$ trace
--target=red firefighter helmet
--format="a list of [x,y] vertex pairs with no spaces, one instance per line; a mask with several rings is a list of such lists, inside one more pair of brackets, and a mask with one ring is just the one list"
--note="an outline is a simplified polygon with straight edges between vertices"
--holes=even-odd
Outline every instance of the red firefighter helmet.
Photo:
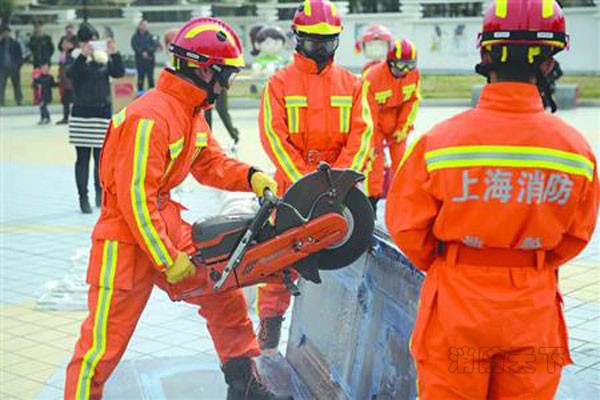
[[177,58],[187,61],[188,65],[192,67],[206,67],[214,65],[220,65],[241,68],[245,66],[241,43],[240,39],[233,29],[226,23],[216,18],[212,18],[202,17],[193,19],[184,25],[179,31],[174,40],[169,46],[169,51]]
[[305,0],[295,13],[292,23],[292,30],[297,33],[312,35],[321,35],[325,36],[334,35],[338,35],[342,29],[341,19],[334,4],[327,0]]
[[568,46],[568,36],[566,32],[565,19],[560,5],[554,0],[494,0],[485,14],[482,31],[477,38],[479,46],[488,49],[494,46],[517,44],[550,47],[553,55]]
[[410,41],[406,39],[396,39],[387,54],[387,62],[393,75],[397,78],[403,77],[405,75],[410,71],[416,69],[417,65],[417,53],[415,45]]
[[366,42],[367,43],[373,41],[378,40],[391,43],[393,40],[393,36],[389,29],[383,25],[371,25],[366,28],[361,38],[356,42],[355,47],[356,53],[360,52]]
[[410,41],[406,39],[399,39],[394,41],[393,45],[391,46],[387,56],[387,60],[397,62],[395,61],[409,62],[416,63],[417,57],[417,53],[415,45]]

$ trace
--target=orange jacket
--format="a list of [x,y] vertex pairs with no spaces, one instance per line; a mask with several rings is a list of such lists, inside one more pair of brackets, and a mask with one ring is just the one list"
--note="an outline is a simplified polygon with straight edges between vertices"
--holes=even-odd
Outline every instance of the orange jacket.
[[177,253],[177,245],[181,221],[176,214],[165,214],[171,207],[166,207],[167,203],[173,206],[168,197],[170,190],[179,185],[190,171],[199,183],[227,190],[250,191],[248,176],[250,167],[225,155],[213,137],[198,105],[204,103],[206,92],[167,71],[162,71],[156,89],[146,94],[113,117],[108,131],[101,158],[100,177],[104,193],[102,212],[93,232],[93,239],[109,239],[132,244],[137,243],[146,253],[157,269],[163,270],[171,264]]
[[394,178],[387,200],[386,221],[389,232],[404,253],[422,270],[428,270],[436,256],[439,243],[461,243],[474,248],[493,249],[534,250],[543,252],[546,265],[556,268],[581,252],[591,238],[597,219],[600,192],[596,161],[589,145],[579,132],[556,117],[545,112],[537,89],[533,84],[517,83],[493,83],[485,86],[477,107],[456,116],[438,125],[410,146]]
[[318,74],[315,62],[295,53],[294,62],[278,72],[270,78],[263,93],[259,115],[259,125],[262,144],[277,169],[276,178],[282,190],[309,172],[315,169],[320,161],[326,161],[334,167],[362,170],[368,155],[372,137],[372,125],[369,107],[360,80],[344,68],[332,63]]
[[382,62],[371,67],[364,76],[364,82],[369,88],[369,99],[375,131],[375,140],[380,147],[382,140],[401,142],[412,131],[421,98],[420,89],[420,74],[418,70],[410,71],[405,77],[397,79],[392,74],[386,62]]
[[361,77],[365,77],[370,68],[382,62],[383,61],[377,60],[371,60],[364,65],[361,72]]

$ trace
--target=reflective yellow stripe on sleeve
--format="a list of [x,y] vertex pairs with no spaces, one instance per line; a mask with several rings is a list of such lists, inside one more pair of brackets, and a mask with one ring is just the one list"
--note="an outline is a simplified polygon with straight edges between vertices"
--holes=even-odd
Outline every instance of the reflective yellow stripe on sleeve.
[[90,392],[91,382],[94,375],[96,366],[106,351],[108,318],[110,309],[110,304],[112,296],[118,256],[118,242],[108,240],[104,242],[102,262],[100,274],[100,284],[94,317],[93,334],[93,340],[91,348],[85,354],[82,361],[76,392],[76,400],[86,400],[90,398]]
[[302,176],[283,146],[279,137],[272,127],[272,120],[273,116],[270,101],[269,83],[267,82],[263,96],[264,125],[267,139],[276,159],[283,171],[291,182],[295,182],[301,178]]
[[370,85],[370,81],[366,80],[363,84],[361,97],[362,117],[366,124],[366,128],[361,137],[361,141],[359,149],[355,155],[350,168],[361,172],[368,157],[372,139],[373,131],[373,124],[370,109],[367,98]]
[[141,233],[145,243],[149,250],[156,265],[166,267],[172,264],[172,259],[165,245],[161,239],[152,223],[147,204],[145,182],[151,133],[154,125],[154,121],[147,119],[141,119],[137,125],[134,156],[133,174],[130,192],[133,210],[138,229]]

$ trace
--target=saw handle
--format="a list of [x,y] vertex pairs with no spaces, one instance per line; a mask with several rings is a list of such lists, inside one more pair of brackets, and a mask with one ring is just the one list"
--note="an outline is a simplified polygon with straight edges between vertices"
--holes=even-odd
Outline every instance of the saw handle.
[[241,262],[249,246],[255,238],[257,234],[268,220],[279,200],[269,189],[265,189],[261,206],[256,215],[248,227],[241,240],[232,253],[228,261],[221,277],[212,288],[217,291],[221,288],[229,276],[238,266]]

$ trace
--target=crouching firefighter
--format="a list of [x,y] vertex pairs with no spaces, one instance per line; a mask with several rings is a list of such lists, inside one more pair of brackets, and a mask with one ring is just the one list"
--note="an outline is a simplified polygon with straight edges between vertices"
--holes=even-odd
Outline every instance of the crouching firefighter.
[[[162,71],[156,87],[115,115],[109,128],[101,160],[100,176],[104,192],[101,215],[92,234],[92,246],[87,278],[89,285],[89,314],[83,323],[73,356],[67,368],[65,399],[101,398],[104,385],[124,353],[154,285],[165,288],[169,284],[180,282],[195,273],[195,267],[188,258],[193,251],[190,226],[181,219],[181,206],[169,198],[169,191],[179,185],[190,172],[200,183],[226,190],[249,191],[262,195],[267,188],[275,192],[278,186],[270,177],[245,164],[226,156],[212,136],[202,112],[211,105],[220,91],[229,87],[244,62],[239,38],[229,26],[218,19],[198,18],[190,21],[180,30],[169,49],[173,55],[172,68]],[[260,352],[241,289],[188,300],[199,307],[199,314],[205,318],[228,384],[228,399],[272,399],[277,398],[263,386],[257,374],[252,357],[257,356]]]
[[[323,160],[334,168],[349,168],[361,172],[367,159],[372,138],[372,121],[365,92],[359,79],[350,72],[334,63],[334,55],[339,43],[339,35],[342,29],[341,19],[334,5],[326,0],[306,0],[299,7],[293,19],[292,28],[297,40],[293,63],[280,70],[270,78],[263,93],[259,115],[259,124],[261,140],[266,152],[276,167],[276,180],[281,194],[306,174],[314,172]],[[291,294],[284,284],[268,283],[258,287],[258,309],[260,318],[259,343],[262,349],[274,349],[278,346],[283,316],[290,304]]]
[[388,147],[391,161],[390,174],[393,176],[405,151],[408,134],[413,130],[421,98],[420,87],[420,74],[417,68],[417,53],[415,45],[407,39],[398,39],[391,44],[385,62],[381,62],[371,67],[364,75],[364,82],[369,87],[368,97],[372,113],[374,132],[374,144],[371,158],[366,168],[365,173],[367,178],[365,189],[374,209],[378,200],[385,196],[385,149]]
[[476,70],[489,77],[476,107],[439,124],[411,145],[394,177],[387,201],[386,222],[390,233],[400,248],[419,269],[426,272],[411,342],[411,352],[416,363],[418,394],[423,399],[553,399],[560,379],[562,368],[571,362],[558,282],[558,269],[582,251],[590,240],[597,220],[600,190],[596,160],[589,145],[579,132],[557,117],[545,112],[537,85],[545,86],[544,82],[554,63],[553,55],[566,47],[565,19],[558,3],[553,0],[494,0],[484,17],[483,30],[479,38],[481,61]]

